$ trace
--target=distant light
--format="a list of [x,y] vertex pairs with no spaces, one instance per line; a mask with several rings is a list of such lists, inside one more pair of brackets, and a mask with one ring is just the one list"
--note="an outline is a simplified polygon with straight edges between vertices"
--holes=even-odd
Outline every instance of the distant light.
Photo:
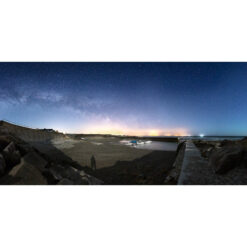
[[200,134],[200,137],[203,138],[204,136],[204,134]]

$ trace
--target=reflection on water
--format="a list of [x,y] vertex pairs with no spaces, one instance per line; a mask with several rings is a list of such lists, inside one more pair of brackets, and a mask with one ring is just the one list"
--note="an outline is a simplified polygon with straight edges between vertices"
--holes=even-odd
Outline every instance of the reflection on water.
[[166,151],[176,151],[177,147],[177,143],[169,142],[164,142],[154,141],[146,143],[145,144],[141,142],[141,144],[133,144],[129,141],[122,141],[119,143],[126,145],[127,145],[134,148],[141,149],[155,150]]

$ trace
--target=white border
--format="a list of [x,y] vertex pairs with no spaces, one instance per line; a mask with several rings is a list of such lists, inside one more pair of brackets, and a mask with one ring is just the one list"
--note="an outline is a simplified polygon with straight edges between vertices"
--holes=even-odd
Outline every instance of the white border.
[[[246,1],[192,0],[174,0],[170,1],[160,0],[118,0],[72,0],[68,1],[62,0],[0,0],[0,61],[7,61],[246,61],[247,55],[246,18]],[[246,187],[234,186],[216,187],[212,186],[178,187],[141,186],[95,187],[23,187],[0,187],[1,203],[0,207],[1,217],[0,229],[2,246],[33,246],[105,246],[109,247],[122,246],[172,246],[206,247],[217,246],[246,246],[245,228],[246,216]]]
[[7,61],[227,61],[246,61],[247,54],[246,43],[247,39],[246,28],[246,1],[229,1],[209,0],[205,1],[191,0],[174,0],[170,1],[162,0],[89,0],[44,0],[40,1],[26,0],[0,0],[0,61]]

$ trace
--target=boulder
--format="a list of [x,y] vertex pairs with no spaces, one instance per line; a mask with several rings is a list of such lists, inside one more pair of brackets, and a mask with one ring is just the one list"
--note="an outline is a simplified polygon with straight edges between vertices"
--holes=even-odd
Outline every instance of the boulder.
[[17,150],[15,150],[10,157],[11,166],[14,166],[20,163],[21,159],[21,156],[19,151]]
[[9,134],[9,132],[8,128],[4,127],[5,126],[0,126],[0,134],[5,134],[3,135]]
[[92,176],[88,175],[88,181],[89,185],[102,185],[103,183],[104,182]]
[[27,163],[22,159],[20,164],[16,166],[10,171],[8,175],[15,179],[15,183],[11,182],[11,184],[20,185],[46,185],[47,183],[46,179],[44,177],[40,171],[35,166],[28,163]]
[[80,175],[82,180],[83,180],[83,183],[80,184],[89,185],[102,185],[103,183],[104,182],[90,175],[85,173],[84,171],[80,171]]
[[10,142],[5,136],[0,136],[0,151],[2,151]]
[[50,168],[48,170],[46,175],[45,173],[46,178],[49,172],[49,176],[52,175],[52,179],[48,179],[53,183],[57,182],[55,181],[60,181],[56,184],[62,184],[60,183],[63,179],[67,179],[73,182],[74,185],[97,185],[102,184],[104,183],[100,180],[88,174],[83,171],[80,171],[73,167],[67,166],[69,167],[65,167],[60,165],[54,165]]
[[209,161],[209,165],[214,169],[215,173],[222,174],[227,172],[232,169],[241,164],[243,156],[243,148],[240,146],[239,146],[235,145],[237,146],[223,147],[225,148],[216,149],[213,151],[210,157]]
[[48,169],[46,169],[48,170],[44,172],[47,174],[49,174],[49,175],[54,182],[57,181],[58,181],[64,178],[63,174],[63,170],[64,168],[62,166],[58,165],[54,165]]
[[49,174],[51,174],[54,180],[54,181],[58,181],[63,179],[64,178],[71,180],[75,184],[80,184],[83,182],[79,172],[78,170],[72,167],[66,167],[59,165],[54,165],[48,169]]
[[46,165],[49,163],[44,159],[37,153],[33,151],[28,153],[24,156],[23,157],[23,161],[26,163],[33,165],[42,172],[45,171]]
[[49,169],[45,169],[42,173],[42,174],[46,179],[48,183],[49,184],[54,185],[58,183],[61,179],[64,179],[61,176],[57,177],[56,174],[55,174]]
[[64,169],[64,175],[65,177],[70,179],[76,183],[74,184],[79,184],[81,183],[81,179],[80,172],[76,169],[72,167],[67,167],[65,168]]
[[89,185],[90,183],[90,181],[88,177],[90,176],[83,171],[80,171],[81,181],[81,185]]
[[2,154],[0,154],[0,175],[3,175],[5,170],[6,164],[4,158]]
[[226,140],[226,139],[222,141],[221,141],[219,145],[220,147],[224,147],[227,146],[232,145],[233,142],[230,140]]
[[210,147],[206,149],[201,152],[201,153],[204,158],[208,158],[213,150],[213,147]]
[[8,143],[12,142],[17,143],[22,143],[23,141],[15,136],[9,134],[7,135],[0,134],[0,143],[3,142],[10,144]]
[[20,157],[21,159],[20,152],[17,150],[16,149],[15,144],[12,142],[10,142],[3,150],[3,156],[6,162],[6,165],[11,167],[15,166],[15,165],[20,163]]
[[244,150],[242,160],[242,165],[245,167],[247,167],[247,150]]
[[243,143],[247,143],[247,137],[246,137],[242,139],[241,142]]
[[6,153],[11,153],[15,151],[16,150],[14,142],[10,142],[4,149],[3,152]]
[[73,181],[70,180],[66,178],[65,178],[61,180],[56,184],[59,185],[74,185]]
[[16,145],[22,156],[23,156],[29,153],[29,152],[33,152],[34,150],[31,145],[30,145],[26,143],[20,143]]

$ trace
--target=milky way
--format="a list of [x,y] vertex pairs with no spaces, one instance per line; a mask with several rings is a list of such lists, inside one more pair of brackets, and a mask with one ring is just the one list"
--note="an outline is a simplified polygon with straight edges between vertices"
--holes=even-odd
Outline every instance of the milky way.
[[0,118],[19,124],[32,127],[57,129],[64,132],[87,133],[135,134],[142,135],[197,135],[201,134],[210,135],[247,135],[247,63],[241,63],[0,63]]

